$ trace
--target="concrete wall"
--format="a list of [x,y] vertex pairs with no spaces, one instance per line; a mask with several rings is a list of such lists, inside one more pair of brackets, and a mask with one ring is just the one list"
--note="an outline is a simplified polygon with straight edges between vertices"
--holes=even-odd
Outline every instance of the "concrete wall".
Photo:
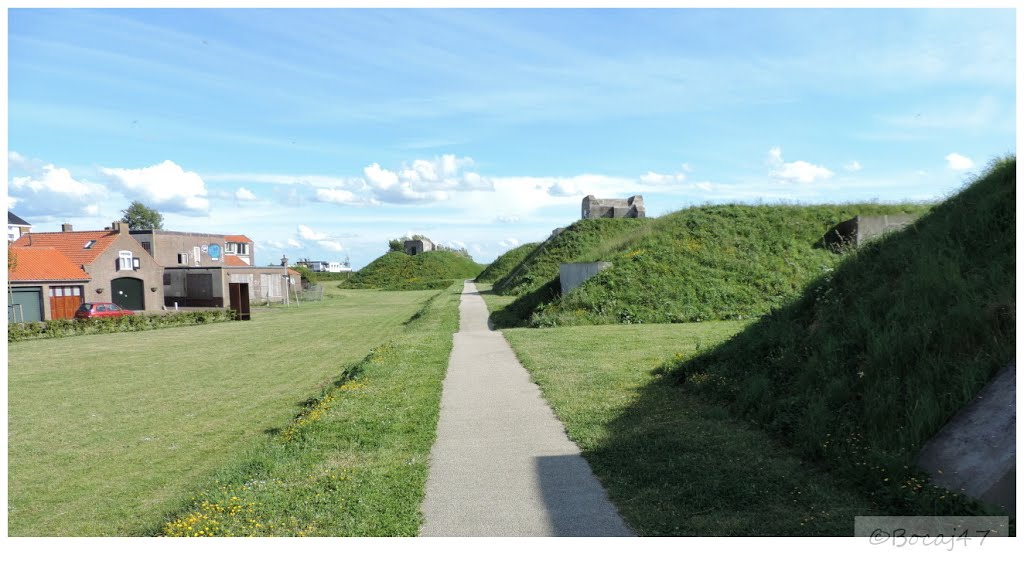
[[[125,233],[117,237],[116,241],[112,243],[90,264],[84,266],[85,271],[90,275],[91,281],[86,285],[84,302],[117,302],[111,295],[111,281],[118,278],[128,277],[142,280],[145,310],[150,311],[160,310],[163,305],[163,268],[146,252],[138,241]],[[121,250],[131,251],[134,258],[139,258],[140,268],[129,270],[119,270],[117,260]]]
[[872,239],[891,232],[900,230],[911,224],[919,217],[915,214],[901,214],[899,215],[865,216],[860,216],[841,222],[827,232],[823,239],[824,243],[831,248],[840,248],[844,246],[859,246]]
[[613,266],[608,262],[595,262],[591,263],[564,263],[560,264],[560,272],[559,277],[562,295],[565,295],[599,272]]
[[592,194],[583,198],[581,205],[581,219],[600,218],[645,218],[645,207],[642,195],[635,195],[625,199],[597,199]]
[[1015,361],[1011,361],[979,394],[973,401],[962,409],[923,447],[918,462],[921,467],[930,473],[935,484],[955,492],[962,492],[972,497],[998,505],[1011,513],[1015,511],[1015,448],[1016,418]]
[[434,244],[428,240],[421,240],[417,239],[415,240],[408,240],[404,241],[404,249],[406,254],[413,255],[420,254],[427,252],[433,251],[435,248]]

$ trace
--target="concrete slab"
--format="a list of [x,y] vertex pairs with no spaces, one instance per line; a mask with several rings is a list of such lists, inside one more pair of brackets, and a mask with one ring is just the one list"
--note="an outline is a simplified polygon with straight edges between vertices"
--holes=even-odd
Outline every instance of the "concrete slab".
[[466,282],[460,306],[460,331],[454,335],[454,344],[443,389],[437,439],[432,449],[423,510],[424,520],[421,536],[633,536],[575,446],[502,335],[489,328],[487,307],[472,282]]
[[1011,513],[1015,513],[1015,402],[1015,361],[1011,361],[979,394],[973,401],[962,409],[923,447],[918,462],[921,467],[930,473],[935,484],[997,505]]

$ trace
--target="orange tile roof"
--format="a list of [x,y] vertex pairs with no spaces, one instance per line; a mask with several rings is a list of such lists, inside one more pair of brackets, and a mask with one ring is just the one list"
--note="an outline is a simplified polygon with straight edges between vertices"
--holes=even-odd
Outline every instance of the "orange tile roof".
[[225,242],[246,242],[250,243],[255,242],[243,235],[225,235],[224,238]]
[[[45,247],[54,248],[66,257],[71,263],[80,265],[91,264],[109,245],[117,240],[119,233],[111,231],[68,231],[70,232],[27,233],[13,243],[13,247]],[[84,245],[91,240],[96,242],[87,250]]]
[[73,263],[56,249],[47,247],[32,246],[13,248],[9,251],[17,260],[17,265],[9,274],[9,281],[88,281],[91,277],[78,265]]
[[242,259],[237,256],[233,255],[225,255],[224,257],[225,265],[228,266],[243,267],[247,267],[251,266],[243,261]]

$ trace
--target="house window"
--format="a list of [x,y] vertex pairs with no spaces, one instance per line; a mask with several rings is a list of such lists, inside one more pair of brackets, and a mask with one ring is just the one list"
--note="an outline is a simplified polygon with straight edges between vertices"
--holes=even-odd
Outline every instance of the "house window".
[[237,247],[236,243],[228,242],[225,245],[225,253],[228,254],[237,254]]
[[85,249],[89,249],[94,245],[96,241],[94,240],[90,240],[86,242],[83,247]]
[[238,249],[238,254],[243,255],[247,255],[248,253],[248,245],[245,243],[238,243],[237,247]]
[[133,270],[133,256],[131,251],[119,251],[118,264],[118,270]]
[[144,242],[141,242],[142,247],[145,251],[151,255],[152,255],[152,250],[151,243],[147,241],[142,241]]
[[187,265],[188,263],[188,253],[186,252],[182,252],[177,254],[177,260],[178,264],[183,264]]

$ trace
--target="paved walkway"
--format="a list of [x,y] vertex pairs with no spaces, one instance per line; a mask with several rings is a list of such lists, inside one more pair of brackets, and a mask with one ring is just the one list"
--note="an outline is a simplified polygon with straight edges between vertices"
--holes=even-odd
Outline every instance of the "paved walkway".
[[422,508],[425,519],[420,531],[422,536],[632,536],[575,445],[569,438],[501,334],[488,328],[488,311],[474,284],[467,281],[462,295],[460,332],[456,333],[443,390],[437,437],[432,449],[426,495]]

